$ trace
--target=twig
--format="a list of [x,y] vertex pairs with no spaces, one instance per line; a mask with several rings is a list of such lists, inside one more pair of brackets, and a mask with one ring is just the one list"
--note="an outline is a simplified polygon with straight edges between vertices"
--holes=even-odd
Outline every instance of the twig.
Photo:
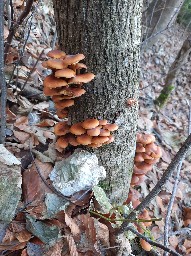
[[[189,237],[191,237],[191,228],[183,228],[174,232],[170,232],[169,235],[170,236],[181,235],[185,235]],[[159,241],[163,239],[164,239],[164,235],[161,236],[155,240]]]
[[[177,189],[179,181],[180,174],[183,162],[183,161],[184,160],[180,161],[177,171],[175,179],[175,182],[173,188],[172,195],[171,195],[167,210],[167,213],[165,221],[164,234],[164,245],[167,246],[169,245],[168,241],[169,233],[169,222],[173,205]],[[191,132],[191,106],[189,101],[189,118],[188,133],[190,136]],[[168,256],[168,253],[166,252],[165,251],[164,256]]]
[[[164,246],[169,246],[168,238],[169,236],[169,222],[174,201],[176,194],[177,189],[179,181],[180,174],[182,166],[183,161],[179,161],[181,162],[179,163],[175,179],[175,182],[173,188],[172,195],[171,195],[167,210],[167,214],[165,219],[164,236]],[[164,252],[164,256],[167,256],[168,254],[168,252]]]
[[4,70],[4,57],[3,59],[4,53],[4,1],[2,1],[4,0],[0,1],[0,80],[1,98],[1,126],[0,143],[3,144],[4,144],[6,136],[6,108],[7,90],[5,81]]
[[141,234],[133,228],[132,227],[128,227],[127,230],[129,230],[133,233],[137,235],[137,236],[141,238],[150,244],[164,250],[165,251],[171,253],[171,255],[180,256],[181,256],[180,254],[163,245],[153,241]]
[[11,28],[9,32],[9,36],[8,34],[6,45],[5,43],[4,59],[6,62],[6,60],[9,50],[12,40],[15,34],[16,30],[22,23],[25,18],[26,18],[30,11],[33,4],[34,0],[28,0],[26,3],[25,9],[23,11],[19,17],[17,21]]
[[[128,219],[132,218],[132,219],[136,217],[136,213],[142,211],[158,194],[162,189],[164,185],[168,180],[174,171],[175,171],[179,164],[185,157],[187,153],[191,147],[191,134],[190,134],[180,149],[171,162],[161,178],[153,189],[144,199],[127,217]],[[124,222],[123,223],[119,230],[118,229],[118,233],[123,233],[127,228],[129,224],[130,223]]]
[[31,75],[34,71],[36,67],[36,66],[38,63],[44,52],[44,49],[40,54],[34,65],[27,78],[25,81],[24,85],[21,87],[21,90],[22,92],[25,87]]

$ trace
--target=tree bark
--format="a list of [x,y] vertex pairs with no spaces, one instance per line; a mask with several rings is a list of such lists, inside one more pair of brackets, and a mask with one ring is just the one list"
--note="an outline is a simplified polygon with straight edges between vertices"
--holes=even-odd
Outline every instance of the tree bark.
[[[88,91],[84,95],[76,100],[74,107],[70,108],[69,116],[72,123],[90,118],[106,119],[110,122],[119,124],[119,128],[115,135],[115,141],[111,144],[100,148],[94,151],[99,159],[100,163],[106,168],[107,174],[107,180],[102,184],[113,202],[123,202],[127,197],[134,161],[138,106],[139,62],[139,54],[141,31],[141,14],[142,0],[120,0],[116,1],[98,0],[81,0],[77,1],[73,0],[68,1],[64,0],[54,0],[54,7],[60,46],[68,54],[83,53],[86,57],[86,63],[88,70],[96,75],[95,79],[84,88]],[[127,99],[135,99],[135,104],[127,104]]]
[[172,91],[175,87],[175,80],[180,71],[181,67],[183,66],[187,59],[191,51],[191,36],[189,36],[184,42],[179,52],[178,53],[176,58],[172,64],[170,68],[166,78],[164,87],[161,92],[159,96],[155,101],[155,104],[159,106],[159,107],[163,107],[167,101]]
[[181,8],[184,2],[183,0],[153,0],[150,4],[146,11],[146,12],[143,16],[143,29],[144,27],[143,36],[143,48],[148,48],[153,46],[159,39],[162,33],[163,32],[167,29],[174,23]]

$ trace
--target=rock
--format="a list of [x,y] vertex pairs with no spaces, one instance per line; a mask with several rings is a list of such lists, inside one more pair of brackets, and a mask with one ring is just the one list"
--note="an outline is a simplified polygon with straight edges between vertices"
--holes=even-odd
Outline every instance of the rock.
[[21,193],[21,182],[22,182],[20,170],[21,170],[21,162],[11,153],[1,144],[0,145],[0,171],[1,169],[0,176],[0,220],[5,222],[9,222],[14,218],[17,205],[20,199]]
[[70,196],[77,192],[83,190],[87,190],[98,184],[99,181],[106,178],[106,172],[104,167],[98,165],[98,160],[95,154],[90,153],[84,150],[80,151],[76,150],[73,155],[62,161],[56,163],[55,167],[51,173],[50,178],[53,182],[53,186],[65,196]]

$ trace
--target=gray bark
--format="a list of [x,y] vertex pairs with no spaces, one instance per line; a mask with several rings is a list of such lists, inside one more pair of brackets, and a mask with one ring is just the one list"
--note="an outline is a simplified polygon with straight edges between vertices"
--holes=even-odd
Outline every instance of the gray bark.
[[163,107],[167,101],[172,91],[171,87],[173,90],[176,84],[175,83],[176,78],[178,75],[182,67],[186,61],[191,51],[191,36],[189,36],[184,42],[181,48],[178,53],[176,58],[172,64],[170,68],[166,78],[164,87],[161,92],[157,99],[155,100],[155,104],[159,105],[159,107]]
[[1,114],[0,112],[1,123],[0,142],[1,143],[3,144],[5,142],[6,132],[6,86],[4,72],[4,1],[2,1],[4,0],[0,1],[0,81],[1,99],[1,109],[0,107]]
[[152,47],[159,39],[161,35],[166,29],[170,28],[175,21],[180,10],[184,2],[184,0],[153,0],[150,4],[143,16],[143,25],[144,29],[143,34],[143,47],[146,48]]
[[[114,143],[100,148],[94,151],[99,159],[101,165],[105,166],[107,173],[107,179],[104,185],[112,201],[118,202],[122,202],[127,196],[132,173],[134,158],[136,134],[138,106],[139,62],[139,55],[141,28],[141,14],[142,0],[120,0],[116,1],[98,0],[82,0],[78,1],[72,0],[68,1],[64,0],[54,0],[55,17],[56,17],[59,42],[62,50],[69,54],[83,53],[86,57],[86,63],[88,70],[94,73],[97,77],[92,82],[85,86],[87,93],[75,101],[75,105],[70,109],[70,118],[72,123],[90,118],[106,119],[119,124],[119,129],[115,134],[115,139]],[[132,106],[127,106],[127,101],[130,97],[136,100],[136,104]]]

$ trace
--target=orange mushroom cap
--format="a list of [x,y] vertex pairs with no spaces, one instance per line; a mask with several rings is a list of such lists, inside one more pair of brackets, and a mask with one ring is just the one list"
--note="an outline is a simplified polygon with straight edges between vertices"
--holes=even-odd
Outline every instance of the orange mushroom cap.
[[[145,175],[148,171],[147,170],[139,169],[135,166],[137,165],[134,165],[133,172],[133,174],[137,175],[135,176]],[[136,164],[136,163],[135,162],[135,164]]]
[[142,248],[146,251],[151,251],[152,247],[150,244],[141,238],[140,240],[140,244]]
[[138,153],[145,152],[145,147],[140,143],[136,143],[136,152]]
[[156,164],[159,160],[159,158],[154,158],[152,159],[145,159],[145,163],[152,165]]
[[58,139],[56,142],[56,146],[60,147],[60,148],[64,149],[68,146],[68,142],[66,138],[63,136],[62,136],[59,138]]
[[110,131],[116,131],[118,129],[118,125],[114,123],[115,124],[106,124],[104,127],[104,129],[106,129]]
[[133,173],[131,181],[131,185],[134,186],[139,185],[144,181],[145,175],[140,175],[138,176],[134,174]]
[[99,136],[97,137],[93,137],[92,139],[92,143],[95,144],[101,144],[106,142],[110,139],[106,136],[100,136],[102,137]]
[[86,129],[92,129],[98,126],[99,125],[99,121],[96,119],[88,119],[83,122],[82,123],[82,127]]
[[100,129],[100,135],[98,136],[110,136],[110,131],[105,129]]
[[102,144],[97,144],[91,143],[93,144],[89,144],[88,147],[94,148],[98,148],[104,145],[101,143]]
[[152,170],[153,167],[151,167],[153,166],[144,162],[136,162],[135,165],[138,169],[147,171],[147,172]]
[[75,135],[81,135],[86,133],[86,130],[82,127],[82,123],[75,123],[77,124],[73,124],[70,128],[70,132]]
[[50,59],[48,60],[43,62],[42,65],[44,67],[50,69],[62,69],[66,68],[66,66],[63,61],[64,60],[58,59]]
[[105,119],[101,120],[99,120],[99,124],[104,126],[105,125],[109,122]]
[[95,75],[92,73],[84,73],[86,74],[81,74],[74,76],[76,77],[71,78],[68,80],[68,84],[74,84],[83,83],[87,83],[94,79]]
[[86,134],[82,134],[84,135],[78,135],[77,138],[77,142],[82,145],[88,145],[92,143],[92,137]]
[[66,55],[66,53],[60,50],[52,50],[48,52],[47,55],[48,57],[57,59],[62,58],[64,58]]
[[60,88],[57,88],[51,89],[47,87],[44,87],[43,90],[44,95],[48,96],[59,95],[60,93]]
[[62,79],[57,78],[52,75],[50,75],[45,78],[43,83],[44,87],[50,88],[53,89],[51,88],[56,88],[66,86],[68,85],[66,81]]
[[70,99],[65,99],[67,100],[58,101],[60,102],[55,103],[55,107],[58,109],[60,109],[72,106],[73,104],[74,106],[74,100]]
[[68,65],[75,64],[84,59],[86,57],[82,54],[78,54],[74,55],[66,55],[66,56],[63,61],[64,61],[64,64],[68,66]]
[[70,126],[66,123],[68,122],[58,122],[54,127],[54,133],[57,135],[64,135],[68,133],[69,133]]
[[104,143],[104,145],[107,144],[109,144],[113,142],[115,137],[112,135],[108,136],[109,141],[108,139],[108,141]]
[[144,145],[149,144],[153,142],[155,142],[155,137],[151,134],[137,134],[137,141],[138,143],[142,143]]
[[71,134],[67,134],[67,138],[70,145],[71,144],[73,146],[78,146],[79,144],[77,141],[76,137],[74,136],[76,135]]
[[68,115],[68,111],[64,109],[58,109],[56,112],[57,116],[60,118],[66,118]]
[[89,129],[87,130],[87,134],[90,136],[98,136],[100,133],[100,128],[99,127],[95,127],[97,128]]
[[135,156],[134,161],[137,162],[143,162],[144,160],[143,154],[141,153],[136,153]]
[[70,78],[75,77],[75,73],[72,69],[66,68],[65,69],[61,69],[55,72],[55,77],[60,78],[61,77]]

